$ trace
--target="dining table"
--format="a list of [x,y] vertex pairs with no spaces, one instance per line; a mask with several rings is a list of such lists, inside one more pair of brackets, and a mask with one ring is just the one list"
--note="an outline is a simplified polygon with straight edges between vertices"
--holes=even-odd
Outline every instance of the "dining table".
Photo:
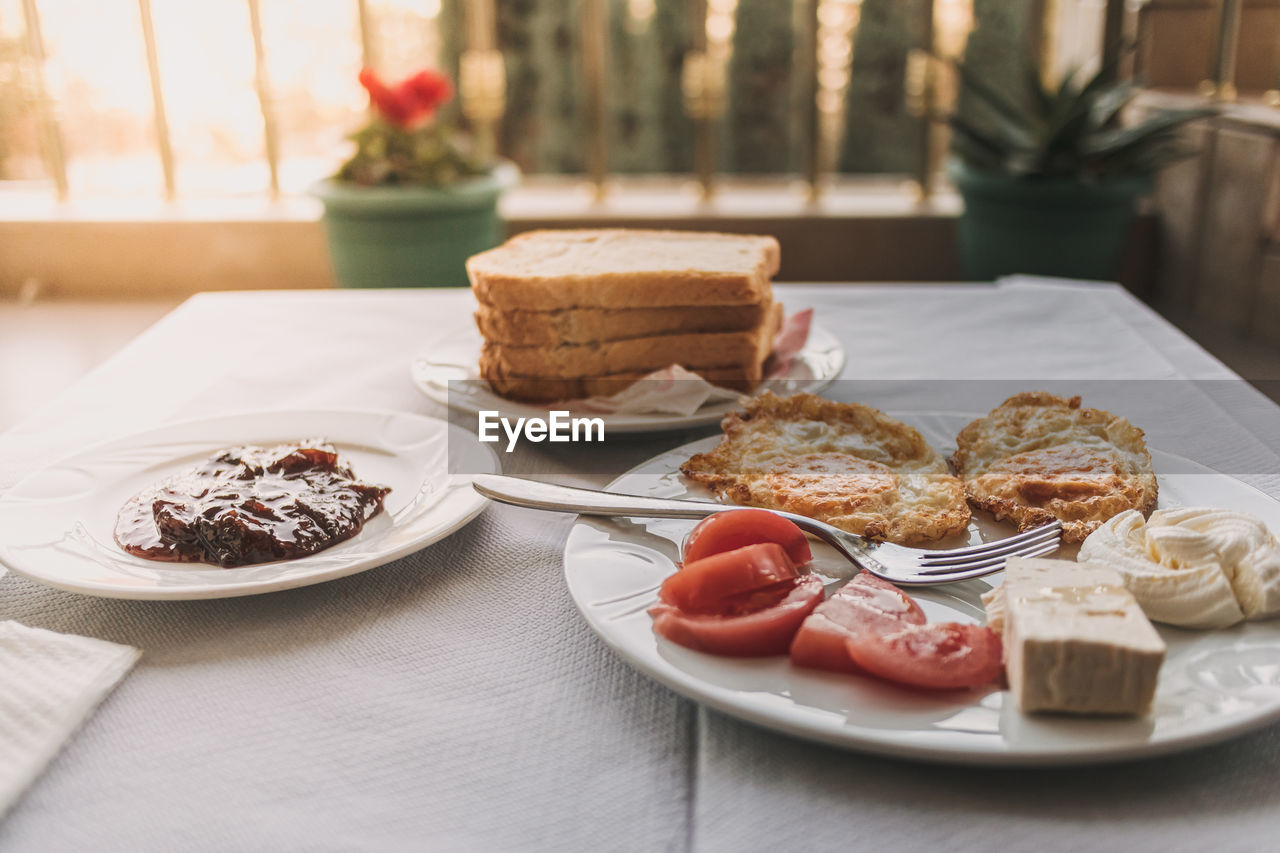
[[[574,516],[490,503],[472,522],[425,548],[370,570],[300,588],[232,598],[154,601],[76,595],[0,569],[0,621],[105,640],[141,650],[136,664],[0,820],[2,851],[661,851],[828,850],[1245,851],[1275,849],[1280,832],[1280,724],[1168,754],[1079,765],[983,766],[843,748],[776,731],[699,704],[638,671],[590,629],[566,588],[562,560]],[[788,310],[805,309],[845,347],[844,373],[822,393],[900,414],[932,410],[981,415],[1018,390],[1074,391],[1140,425],[1150,442],[1280,497],[1280,407],[1118,285],[1021,277],[993,283],[774,284]],[[430,415],[474,430],[474,417],[429,398],[410,378],[413,358],[472,330],[475,299],[467,289],[205,292],[189,299],[44,408],[0,436],[0,493],[59,457],[167,424],[253,411],[352,409]],[[649,458],[719,430],[708,425],[613,436],[598,444],[497,446],[505,473],[597,489]],[[1261,689],[1280,690],[1279,661]]]

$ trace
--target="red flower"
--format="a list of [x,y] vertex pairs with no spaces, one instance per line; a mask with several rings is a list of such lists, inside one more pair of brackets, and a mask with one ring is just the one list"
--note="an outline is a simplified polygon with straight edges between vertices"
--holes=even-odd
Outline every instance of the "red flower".
[[431,118],[438,107],[450,100],[453,94],[452,84],[446,75],[430,70],[422,70],[391,86],[386,85],[371,68],[363,68],[359,75],[359,82],[368,91],[372,105],[383,118],[405,129],[410,129],[419,126]]

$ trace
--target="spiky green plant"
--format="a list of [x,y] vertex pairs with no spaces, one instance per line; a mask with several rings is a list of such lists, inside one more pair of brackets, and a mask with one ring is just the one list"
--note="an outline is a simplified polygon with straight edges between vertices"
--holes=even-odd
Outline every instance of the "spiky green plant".
[[1183,141],[1181,130],[1188,122],[1215,114],[1214,108],[1199,108],[1159,111],[1139,123],[1126,125],[1121,115],[1142,87],[1131,81],[1113,82],[1114,65],[1105,66],[1083,83],[1078,71],[1066,74],[1057,88],[1046,86],[1033,65],[1024,74],[1024,97],[1013,99],[956,61],[959,88],[982,108],[979,116],[956,113],[945,118],[952,131],[952,151],[967,166],[976,171],[1025,178],[1072,178],[1091,180],[1153,174],[1171,162],[1194,153]]

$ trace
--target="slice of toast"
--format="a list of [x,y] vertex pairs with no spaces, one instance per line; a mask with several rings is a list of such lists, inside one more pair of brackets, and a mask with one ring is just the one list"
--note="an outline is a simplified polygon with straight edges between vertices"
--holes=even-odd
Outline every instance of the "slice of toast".
[[506,310],[549,311],[572,308],[606,308],[610,309],[718,305],[756,305],[771,299],[771,279],[781,263],[777,240],[766,236],[632,229],[588,229],[526,232],[498,247],[471,257],[466,266],[475,295],[483,303]]
[[621,309],[582,308],[551,311],[506,310],[482,304],[474,314],[477,325],[485,340],[495,343],[516,346],[556,346],[562,344],[576,344],[669,334],[705,332],[750,331],[760,325],[772,308],[772,301],[743,306],[673,307]]
[[639,372],[646,373],[675,364],[691,368],[760,366],[769,355],[782,320],[781,303],[774,303],[764,322],[751,331],[687,333],[649,336],[551,347],[521,347],[485,342],[481,354],[480,363],[482,375],[520,376],[552,379],[579,378]]

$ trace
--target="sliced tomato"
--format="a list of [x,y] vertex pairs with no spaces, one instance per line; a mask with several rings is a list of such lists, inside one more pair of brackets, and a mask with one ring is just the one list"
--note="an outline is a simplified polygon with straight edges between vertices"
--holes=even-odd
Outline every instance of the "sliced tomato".
[[792,522],[774,513],[759,509],[741,509],[715,513],[698,524],[686,539],[683,557],[686,564],[712,555],[759,543],[772,542],[781,545],[795,565],[804,565],[812,560],[811,550],[804,532]]
[[766,542],[751,545],[688,562],[662,584],[659,596],[662,601],[676,606],[688,613],[705,614],[724,614],[741,607],[729,607],[728,600],[738,596],[796,578],[798,574],[796,568],[782,547],[776,543]]
[[739,615],[690,614],[667,602],[661,602],[650,609],[655,632],[670,641],[695,650],[724,656],[753,657],[786,654],[793,638],[803,621],[823,599],[823,583],[816,576],[805,576],[779,585],[779,589],[772,591],[785,593],[779,600],[761,609]]
[[869,673],[901,684],[930,689],[950,689],[982,686],[999,678],[1003,670],[1001,639],[990,628],[952,623],[907,625],[894,633],[865,632],[847,641],[847,648],[855,663]]
[[890,633],[912,624],[924,624],[927,618],[916,602],[899,588],[865,571],[855,577],[829,599],[821,604],[803,624],[795,637],[790,650],[792,662],[799,666],[839,672],[862,672],[848,651],[847,642],[865,632]]

